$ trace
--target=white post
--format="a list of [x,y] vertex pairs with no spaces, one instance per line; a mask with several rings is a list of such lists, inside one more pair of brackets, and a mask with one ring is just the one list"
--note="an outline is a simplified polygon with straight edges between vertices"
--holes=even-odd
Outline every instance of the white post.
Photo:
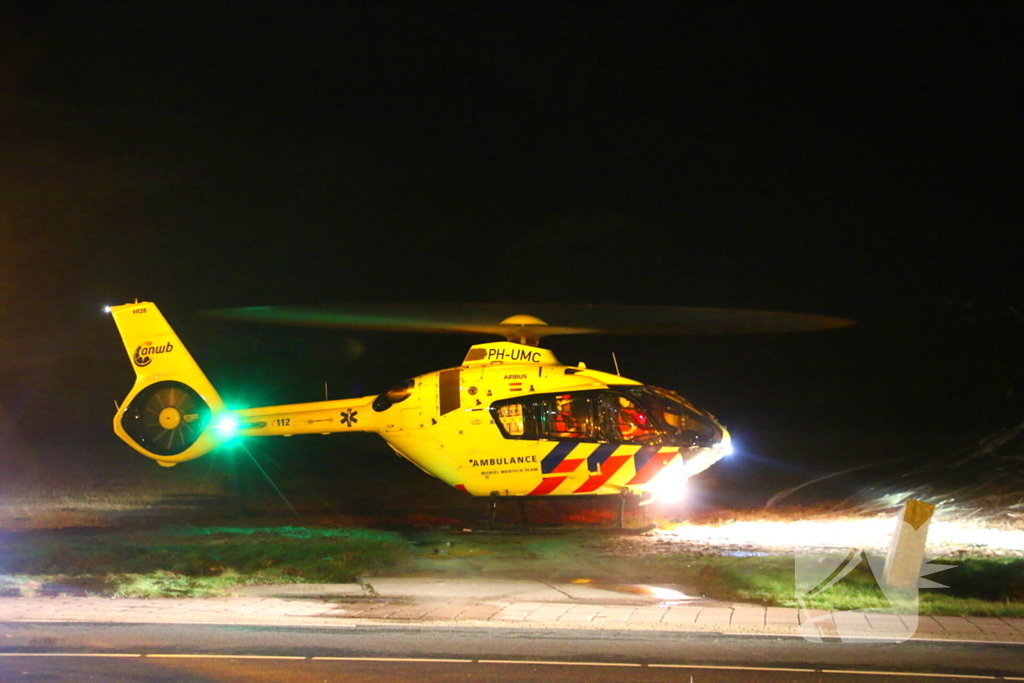
[[900,589],[911,589],[917,586],[923,564],[928,528],[935,506],[918,500],[908,499],[904,509],[897,519],[897,523],[887,555],[882,578],[883,584]]

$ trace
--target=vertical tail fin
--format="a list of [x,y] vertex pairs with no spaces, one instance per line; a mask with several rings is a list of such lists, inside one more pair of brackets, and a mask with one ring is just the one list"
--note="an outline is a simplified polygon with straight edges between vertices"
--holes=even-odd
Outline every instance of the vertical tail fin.
[[226,411],[222,400],[183,344],[155,305],[151,301],[109,307],[136,374],[135,384],[114,417],[114,432],[135,450],[165,466],[200,457],[226,440],[217,430],[209,429],[212,420]]

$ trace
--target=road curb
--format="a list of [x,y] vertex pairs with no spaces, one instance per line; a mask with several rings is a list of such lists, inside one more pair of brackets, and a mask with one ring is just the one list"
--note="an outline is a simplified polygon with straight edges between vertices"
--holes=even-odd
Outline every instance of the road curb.
[[[800,611],[780,608],[669,606],[639,606],[513,601],[436,601],[392,600],[358,601],[267,598],[148,599],[116,599],[93,597],[43,597],[35,598],[0,598],[0,621],[11,623],[138,623],[320,627],[349,628],[362,625],[428,628],[500,628],[550,630],[605,630],[670,632],[724,636],[804,637],[800,630]],[[1024,619],[942,617],[923,619],[912,640],[1024,645]],[[840,636],[852,642],[872,640],[904,640],[912,620],[900,621],[898,615],[875,615],[883,619],[872,629],[850,630],[823,629],[822,636],[830,641]],[[815,613],[820,618],[824,614],[842,624],[844,613]],[[900,622],[902,630],[891,626]]]

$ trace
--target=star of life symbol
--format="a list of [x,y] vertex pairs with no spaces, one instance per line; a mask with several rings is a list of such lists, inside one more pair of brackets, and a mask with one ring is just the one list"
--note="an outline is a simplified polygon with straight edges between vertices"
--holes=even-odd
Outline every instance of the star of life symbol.
[[343,425],[351,427],[358,422],[358,411],[352,409],[348,409],[340,413],[340,420]]
[[[919,588],[942,588],[946,586],[923,577],[950,568],[954,565],[923,563],[912,586],[894,586],[884,578],[887,557],[858,548],[843,554],[797,554],[795,566],[795,595],[801,609],[799,633],[805,640],[822,644],[824,637],[833,638],[838,637],[845,643],[898,643],[910,639],[919,627]],[[891,608],[884,612],[872,609],[837,610],[827,611],[814,607],[814,598],[827,592],[858,568],[861,575],[867,570]],[[902,519],[897,522],[897,534],[912,542],[919,541],[923,549],[927,531],[927,523],[917,528]]]

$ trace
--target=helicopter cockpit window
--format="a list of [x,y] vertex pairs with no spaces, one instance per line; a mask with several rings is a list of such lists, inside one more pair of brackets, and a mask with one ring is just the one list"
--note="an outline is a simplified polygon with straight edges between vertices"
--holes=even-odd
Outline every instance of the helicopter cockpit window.
[[523,437],[525,432],[524,413],[524,404],[516,402],[514,403],[507,403],[496,407],[495,412],[498,421],[501,426],[504,433],[511,437]]
[[602,425],[607,439],[614,442],[635,443],[647,443],[658,440],[662,433],[656,426],[649,412],[640,406],[637,401],[622,394],[609,392],[602,392],[600,399],[600,412]]
[[704,413],[674,392],[650,386],[625,389],[631,396],[648,407],[650,416],[657,423],[661,423],[670,439],[681,446],[710,446],[720,440],[722,436],[712,416]]
[[541,438],[570,439],[592,439],[598,436],[593,414],[593,397],[586,393],[564,393],[552,396],[534,397],[539,400],[539,433]]
[[504,437],[510,439],[578,440],[617,443],[695,447],[710,447],[722,439],[721,429],[713,417],[702,411],[674,392],[650,386],[617,386],[612,389],[536,395],[497,401],[490,407],[492,418]]
[[575,393],[537,395],[494,402],[491,408],[492,417],[505,438],[518,439],[570,439],[597,440],[599,436],[594,416],[594,392]]

